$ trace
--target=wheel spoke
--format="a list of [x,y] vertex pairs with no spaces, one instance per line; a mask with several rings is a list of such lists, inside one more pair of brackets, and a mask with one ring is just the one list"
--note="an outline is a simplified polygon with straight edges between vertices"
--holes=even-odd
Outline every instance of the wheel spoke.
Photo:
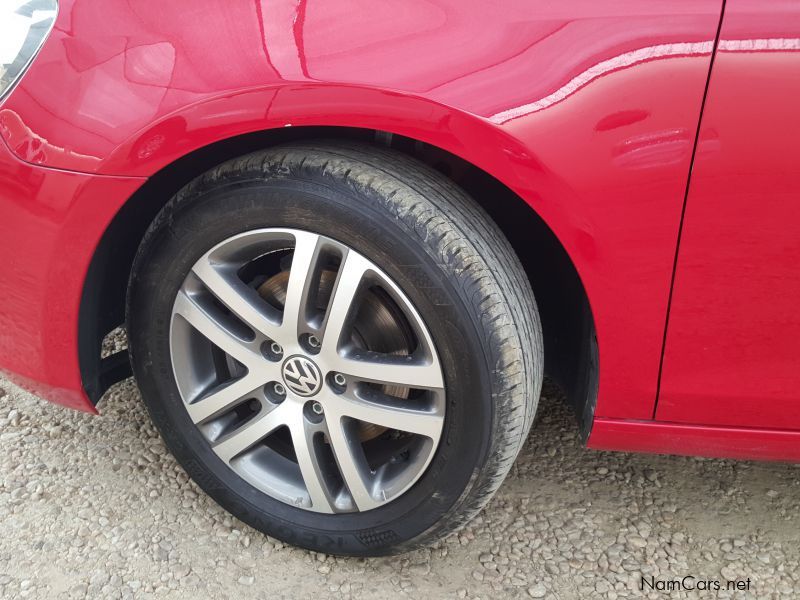
[[247,347],[247,341],[242,339],[228,329],[195,301],[185,291],[180,291],[177,295],[173,309],[174,314],[178,314],[205,337],[225,352],[249,368],[253,365],[258,357],[254,350]]
[[309,284],[313,279],[318,258],[318,244],[319,236],[305,232],[295,232],[295,245],[291,265],[284,306],[282,325],[287,337],[293,335],[295,340],[301,332],[301,326],[306,314],[309,294]]
[[213,447],[214,451],[224,462],[228,463],[237,456],[255,445],[281,426],[287,423],[286,414],[291,406],[291,402],[284,402],[263,415],[258,416],[227,436]]
[[248,374],[243,377],[221,387],[204,397],[187,405],[187,409],[192,420],[198,424],[233,407],[252,393],[264,383],[262,379],[253,374]]
[[319,427],[315,427],[309,424],[303,417],[299,419],[293,419],[290,428],[293,443],[299,467],[314,510],[329,513],[334,512],[333,500],[330,495],[324,479],[323,468],[319,461],[314,442],[314,435],[321,431]]
[[328,421],[329,437],[334,455],[345,483],[357,508],[361,511],[368,510],[377,506],[381,502],[372,497],[365,479],[370,472],[363,450],[356,432],[351,430],[350,423],[338,417],[331,415]]
[[235,315],[249,327],[258,332],[283,345],[289,343],[279,322],[269,317],[265,312],[270,307],[259,297],[256,292],[234,277],[215,266],[207,256],[198,261],[193,267],[193,272],[209,291]]
[[337,414],[343,416],[388,428],[420,435],[436,440],[440,434],[443,424],[443,415],[438,411],[409,408],[407,405],[403,405],[401,400],[391,400],[387,398],[381,402],[363,399],[347,393],[335,396],[335,410]]
[[371,264],[364,258],[353,252],[348,251],[342,261],[336,281],[323,326],[321,356],[334,358],[338,353],[339,342],[347,326],[353,304],[365,274],[371,269]]
[[410,357],[406,358],[376,354],[363,357],[345,357],[337,355],[325,364],[330,370],[340,372],[357,380],[422,389],[440,390],[444,387],[442,372],[438,361],[430,361],[426,363],[416,362]]

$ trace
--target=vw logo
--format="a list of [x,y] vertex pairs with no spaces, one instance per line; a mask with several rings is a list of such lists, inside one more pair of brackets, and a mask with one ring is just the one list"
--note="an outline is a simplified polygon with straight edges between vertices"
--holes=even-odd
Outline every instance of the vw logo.
[[312,361],[305,357],[300,355],[297,355],[287,358],[282,367],[282,374],[286,387],[296,394],[305,397],[312,396],[318,392],[322,385],[322,376],[320,370]]

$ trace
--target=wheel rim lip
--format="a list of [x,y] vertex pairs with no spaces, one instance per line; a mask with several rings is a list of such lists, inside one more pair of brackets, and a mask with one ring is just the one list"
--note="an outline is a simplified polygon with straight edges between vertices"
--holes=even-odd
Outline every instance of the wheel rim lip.
[[[352,491],[349,504],[339,498],[333,499],[328,507],[321,508],[314,502],[306,502],[298,494],[296,482],[283,486],[275,479],[265,475],[264,467],[242,456],[222,461],[240,477],[264,493],[285,503],[315,512],[363,512],[382,506],[399,498],[408,492],[426,472],[438,449],[444,424],[445,392],[444,372],[428,326],[409,298],[390,276],[374,263],[348,245],[329,236],[293,228],[259,228],[231,236],[218,243],[197,260],[181,286],[174,303],[170,326],[170,355],[173,373],[184,407],[189,411],[195,394],[187,392],[185,381],[185,361],[176,360],[185,344],[175,333],[178,298],[200,262],[227,254],[234,257],[230,261],[232,265],[248,254],[242,250],[260,242],[285,242],[291,239],[299,245],[300,236],[317,235],[317,245],[329,245],[346,250],[346,257],[354,256],[368,265],[369,274],[383,285],[388,285],[391,298],[400,300],[404,316],[415,330],[432,366],[438,370],[441,381],[441,388],[429,388],[435,413],[439,420],[438,428],[426,432],[417,456],[406,467],[410,472],[394,478],[398,482],[374,502],[374,506],[363,508]],[[326,366],[324,359],[319,361],[305,352],[298,338],[287,344],[285,338],[281,343],[284,358],[280,361],[280,381],[286,392],[282,403],[293,404],[318,403],[325,408],[320,391],[326,389],[325,374],[339,374]],[[284,369],[289,360],[301,358],[313,366],[320,377],[313,393],[305,396],[296,392],[285,378]],[[360,378],[365,382],[382,383],[386,381],[379,376]],[[219,456],[208,435],[204,434],[200,424],[196,422],[196,426]],[[225,269],[224,260],[216,265]],[[248,262],[264,254],[243,261]],[[349,486],[345,476],[345,489]],[[292,431],[292,443],[296,444]],[[311,496],[310,487],[306,493]]]

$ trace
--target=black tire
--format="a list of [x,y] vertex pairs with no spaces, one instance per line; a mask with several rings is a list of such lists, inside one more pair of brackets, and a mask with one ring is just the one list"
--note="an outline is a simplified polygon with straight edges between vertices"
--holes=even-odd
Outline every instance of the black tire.
[[[463,526],[490,500],[511,467],[532,425],[541,386],[543,359],[542,337],[537,308],[523,269],[503,235],[484,212],[460,188],[434,170],[405,155],[381,148],[334,142],[305,142],[276,147],[226,162],[189,183],[162,210],[146,234],[136,258],[129,285],[127,324],[133,369],[144,400],[169,449],[197,484],[225,509],[254,528],[286,542],[317,551],[347,555],[382,555],[406,551],[432,542]],[[187,415],[172,373],[168,332],[173,298],[194,262],[215,244],[237,233],[262,227],[289,227],[305,229],[343,241],[382,268],[400,286],[429,325],[443,368],[447,392],[444,429],[438,450],[422,477],[400,498],[367,512],[329,515],[309,512],[283,503],[250,486],[217,458]]]

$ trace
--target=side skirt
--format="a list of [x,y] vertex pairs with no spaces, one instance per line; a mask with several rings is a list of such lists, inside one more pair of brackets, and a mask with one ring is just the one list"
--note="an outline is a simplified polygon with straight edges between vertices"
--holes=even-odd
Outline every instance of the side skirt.
[[800,431],[693,425],[653,421],[639,421],[596,418],[586,445],[592,449],[727,458],[793,462],[800,462]]

